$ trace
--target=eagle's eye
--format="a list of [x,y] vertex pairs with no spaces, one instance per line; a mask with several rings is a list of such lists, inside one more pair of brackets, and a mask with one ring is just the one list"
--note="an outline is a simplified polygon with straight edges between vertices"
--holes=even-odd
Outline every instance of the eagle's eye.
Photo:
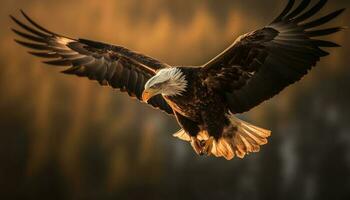
[[167,81],[163,81],[165,82],[156,83],[150,87],[153,89],[158,89],[162,87],[163,85],[167,83]]
[[163,83],[157,83],[153,85],[150,87],[153,89],[159,89]]

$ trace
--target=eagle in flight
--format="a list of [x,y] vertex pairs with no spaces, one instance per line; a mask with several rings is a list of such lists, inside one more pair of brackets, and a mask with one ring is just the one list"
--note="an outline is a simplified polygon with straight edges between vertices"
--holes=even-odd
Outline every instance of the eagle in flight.
[[22,11],[23,16],[27,23],[10,16],[19,27],[12,31],[25,40],[14,40],[19,44],[31,49],[30,54],[40,57],[45,58],[44,62],[51,65],[67,67],[62,73],[86,77],[97,81],[102,85],[108,85],[121,91],[169,114],[174,116],[182,129],[173,135],[182,140],[188,141],[198,155],[212,155],[230,160],[236,156],[241,158],[250,153],[259,151],[261,145],[266,144],[271,132],[238,119],[233,114],[243,113],[248,111],[276,95],[288,86],[300,80],[322,58],[330,54],[321,48],[328,47],[338,47],[338,44],[316,38],[320,36],[330,35],[343,29],[345,27],[317,28],[340,15],[345,9],[338,10],[320,18],[309,20],[326,4],[328,0],[320,0],[310,7],[311,0],[302,0],[298,5],[294,5],[296,0],[290,0],[280,15],[268,25],[262,28],[238,37],[231,46],[202,66],[172,66],[123,47],[85,39],[75,39],[51,32],[38,24]]

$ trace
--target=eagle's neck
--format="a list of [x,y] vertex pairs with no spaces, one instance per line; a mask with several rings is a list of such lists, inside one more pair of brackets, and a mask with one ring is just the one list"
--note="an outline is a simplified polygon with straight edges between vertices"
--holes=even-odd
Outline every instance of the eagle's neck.
[[175,96],[182,96],[185,91],[186,93],[186,91],[188,84],[187,79],[186,81],[186,76],[182,70],[180,69],[182,68],[173,67],[175,68],[165,69],[162,71],[160,71],[160,75],[163,78],[167,79],[166,83],[161,93],[164,96],[172,97]]

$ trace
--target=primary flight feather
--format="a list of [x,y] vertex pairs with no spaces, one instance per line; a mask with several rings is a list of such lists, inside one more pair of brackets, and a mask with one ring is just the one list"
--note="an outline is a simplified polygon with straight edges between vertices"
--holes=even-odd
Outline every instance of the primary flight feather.
[[75,39],[54,33],[42,27],[21,11],[27,23],[10,16],[20,29],[11,29],[19,36],[26,40],[14,40],[19,44],[34,50],[28,53],[47,59],[43,62],[52,65],[70,67],[62,73],[87,77],[98,82],[103,85],[108,85],[126,92],[131,96],[136,98],[175,117],[182,129],[173,136],[189,142],[198,155],[213,155],[217,157],[223,157],[229,160],[236,156],[242,158],[247,154],[259,151],[261,145],[266,144],[271,131],[255,126],[236,118],[234,114],[246,112],[279,93],[286,87],[300,80],[321,58],[329,54],[322,47],[338,47],[339,45],[329,41],[317,39],[315,37],[328,35],[340,31],[343,27],[317,28],[341,14],[345,9],[338,10],[315,20],[306,21],[324,7],[328,0],[320,0],[310,7],[311,0],[302,0],[299,5],[295,5],[295,0],[289,0],[287,6],[275,20],[265,27],[241,36],[227,49],[204,65],[199,67],[183,66],[171,66],[144,55],[132,51],[120,46],[112,45],[85,39]]

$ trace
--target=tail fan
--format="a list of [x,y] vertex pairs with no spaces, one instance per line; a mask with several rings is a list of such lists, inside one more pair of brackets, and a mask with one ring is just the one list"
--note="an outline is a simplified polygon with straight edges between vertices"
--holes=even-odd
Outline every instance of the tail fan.
[[182,140],[190,142],[193,148],[197,154],[202,155],[204,154],[209,155],[213,155],[217,157],[223,157],[228,160],[232,159],[236,156],[240,158],[244,158],[247,154],[260,151],[260,146],[267,144],[267,138],[271,135],[271,131],[253,125],[249,123],[236,118],[233,114],[229,114],[228,117],[230,124],[225,128],[221,137],[216,140],[208,135],[207,131],[202,131],[198,133],[197,137],[192,137],[182,129],[177,132],[173,136],[178,138]]
[[215,140],[212,149],[212,154],[218,157],[222,156],[229,160],[236,156],[240,158],[244,158],[247,154],[261,151],[260,150],[260,146],[267,144],[267,138],[271,135],[271,131],[253,125],[249,123],[239,119],[233,115],[231,113],[228,117],[231,123],[230,126],[226,127],[221,138],[216,142]]

